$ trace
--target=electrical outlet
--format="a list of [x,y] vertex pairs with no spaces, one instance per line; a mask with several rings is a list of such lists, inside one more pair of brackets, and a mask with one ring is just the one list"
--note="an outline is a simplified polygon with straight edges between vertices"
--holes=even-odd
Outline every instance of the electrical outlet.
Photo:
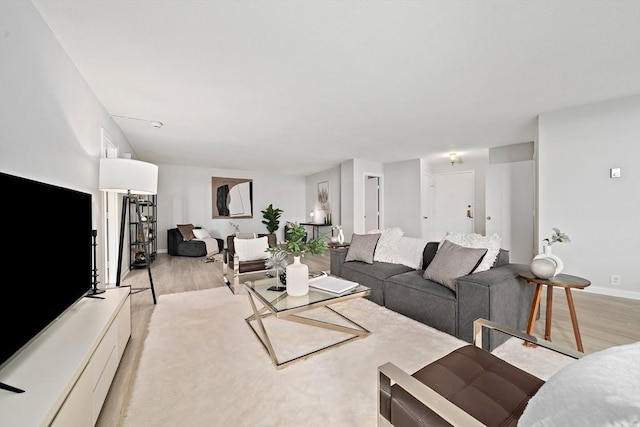
[[610,284],[613,286],[620,286],[621,284],[621,276],[612,274],[610,277]]

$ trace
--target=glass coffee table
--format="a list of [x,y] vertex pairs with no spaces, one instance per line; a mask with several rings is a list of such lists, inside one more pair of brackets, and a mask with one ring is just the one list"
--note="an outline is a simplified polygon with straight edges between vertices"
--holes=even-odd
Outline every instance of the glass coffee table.
[[[268,289],[276,284],[276,278],[268,278],[244,283],[252,309],[254,314],[245,319],[270,356],[277,369],[281,369],[295,362],[299,361],[354,340],[368,336],[371,332],[329,306],[336,303],[366,296],[370,294],[370,288],[360,285],[352,289],[340,294],[324,291],[310,287],[307,295],[299,297],[289,296],[286,291],[273,291]],[[313,327],[306,332],[302,339],[306,337],[313,338],[314,328],[318,334],[320,329],[338,332],[341,338],[346,337],[303,352],[302,354],[287,357],[283,360],[276,354],[272,340],[268,331],[267,319],[272,317],[278,321],[269,325],[278,327],[277,323],[283,320]],[[300,341],[300,334],[294,336],[284,334],[284,338],[291,341]],[[327,315],[337,320],[337,322],[326,319]],[[327,309],[329,313],[318,313]]]

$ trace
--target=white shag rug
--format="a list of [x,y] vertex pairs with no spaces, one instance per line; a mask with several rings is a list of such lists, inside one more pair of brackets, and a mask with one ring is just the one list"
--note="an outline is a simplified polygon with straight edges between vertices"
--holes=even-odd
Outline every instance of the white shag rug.
[[[233,295],[227,287],[160,296],[152,315],[131,398],[124,419],[124,426],[203,426],[350,426],[375,426],[377,422],[377,367],[390,361],[410,373],[468,343],[362,299],[356,299],[331,306],[370,331],[370,335],[300,361],[278,370],[266,351],[244,319],[252,313],[247,295]],[[265,323],[279,357],[285,359],[302,353],[311,345],[319,345],[328,340],[344,339],[346,335],[281,320],[270,318]],[[515,365],[545,379],[572,359],[558,356],[541,348],[524,347],[519,340],[511,339],[493,352]],[[321,318],[327,310],[316,311]]]

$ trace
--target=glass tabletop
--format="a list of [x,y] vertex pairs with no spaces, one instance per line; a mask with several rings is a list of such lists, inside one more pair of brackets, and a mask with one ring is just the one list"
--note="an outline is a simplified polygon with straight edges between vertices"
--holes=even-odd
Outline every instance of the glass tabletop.
[[246,282],[245,286],[249,292],[260,300],[263,305],[275,314],[284,313],[291,311],[300,311],[300,309],[311,309],[317,306],[324,306],[332,303],[363,296],[369,295],[371,288],[361,285],[340,294],[321,290],[310,286],[309,291],[307,295],[295,297],[288,295],[286,291],[280,291],[268,290],[276,284],[276,278],[268,278],[259,280]]

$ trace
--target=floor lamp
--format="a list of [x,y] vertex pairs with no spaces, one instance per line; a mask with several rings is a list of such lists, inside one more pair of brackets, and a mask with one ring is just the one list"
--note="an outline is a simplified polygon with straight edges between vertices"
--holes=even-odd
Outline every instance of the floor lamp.
[[[117,271],[116,286],[120,286],[125,232],[125,226],[127,215],[127,209],[130,209],[131,201],[134,201],[139,226],[142,226],[142,217],[138,195],[150,195],[157,194],[157,187],[158,167],[153,164],[136,160],[117,158],[102,158],[100,162],[99,186],[101,191],[123,193],[123,202],[121,219]],[[144,249],[145,261],[150,283],[150,288],[132,289],[132,291],[151,290],[154,304],[156,304],[156,298],[151,271],[151,261],[149,253],[149,244],[148,237],[144,231],[142,245]]]

